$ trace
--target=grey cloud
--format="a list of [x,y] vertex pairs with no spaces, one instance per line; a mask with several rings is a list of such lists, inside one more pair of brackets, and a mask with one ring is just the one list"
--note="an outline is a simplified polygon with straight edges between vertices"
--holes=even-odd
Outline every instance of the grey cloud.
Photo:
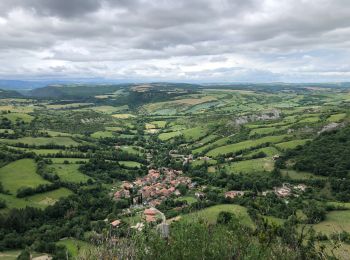
[[[345,64],[350,61],[350,54],[346,51],[350,46],[350,21],[348,17],[350,10],[350,3],[345,0],[238,0],[234,1],[226,0],[99,0],[1,0],[0,5],[0,75],[11,74],[12,70],[14,75],[35,73],[80,74],[114,75],[133,75],[133,69],[137,76],[157,75],[161,77],[203,77],[210,78],[210,74],[216,77],[240,78],[281,79],[291,71],[302,74],[314,67],[321,66],[317,73],[330,72],[346,72]],[[227,71],[219,65],[230,61],[237,58],[237,69],[231,68]],[[191,63],[203,67],[201,71],[190,72],[182,70]],[[326,65],[333,59],[326,54],[339,52],[343,53],[343,57],[332,60],[333,66]],[[302,59],[301,57],[315,51],[311,59]],[[158,66],[168,60],[169,67]],[[11,60],[7,67],[3,66],[10,56]],[[324,50],[323,54],[316,50]],[[214,69],[206,68],[214,65]]]

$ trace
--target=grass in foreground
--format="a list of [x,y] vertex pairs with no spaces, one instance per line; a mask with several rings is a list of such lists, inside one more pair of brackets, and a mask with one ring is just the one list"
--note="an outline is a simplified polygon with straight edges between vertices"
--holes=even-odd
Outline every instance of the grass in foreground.
[[92,245],[86,242],[72,238],[66,238],[68,239],[63,239],[56,243],[59,245],[63,245],[67,248],[68,252],[72,255],[73,258],[77,257],[78,255],[82,253],[82,251],[86,250],[92,247]]

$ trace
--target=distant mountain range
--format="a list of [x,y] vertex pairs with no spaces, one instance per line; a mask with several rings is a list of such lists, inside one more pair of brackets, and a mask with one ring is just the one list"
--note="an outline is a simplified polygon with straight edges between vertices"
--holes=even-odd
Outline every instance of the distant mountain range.
[[41,98],[64,98],[83,99],[92,98],[98,95],[110,94],[120,90],[131,93],[135,102],[137,98],[158,98],[167,95],[176,96],[203,88],[247,89],[271,92],[294,89],[296,91],[307,88],[311,91],[315,88],[336,88],[345,89],[350,88],[350,82],[334,83],[236,83],[198,84],[178,83],[160,82],[140,84],[132,83],[112,83],[102,82],[96,79],[96,83],[92,81],[79,83],[75,82],[46,80],[40,81],[12,80],[0,80],[0,97],[21,97],[21,96]]

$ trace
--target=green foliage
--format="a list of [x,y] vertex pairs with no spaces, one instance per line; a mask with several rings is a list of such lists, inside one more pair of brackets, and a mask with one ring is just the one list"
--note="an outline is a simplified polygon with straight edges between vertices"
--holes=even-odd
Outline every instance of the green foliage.
[[30,260],[31,258],[31,256],[29,250],[25,249],[26,250],[23,250],[17,258],[17,260]]
[[346,127],[335,131],[327,132],[322,134],[307,145],[290,153],[288,157],[294,157],[296,161],[295,165],[295,169],[302,171],[308,171],[318,175],[340,177],[346,177],[350,168],[350,161],[347,159],[350,158],[350,127]]
[[326,211],[324,207],[320,205],[315,201],[309,201],[304,207],[303,211],[307,217],[307,222],[310,224],[315,224],[320,222],[324,220],[326,216]]

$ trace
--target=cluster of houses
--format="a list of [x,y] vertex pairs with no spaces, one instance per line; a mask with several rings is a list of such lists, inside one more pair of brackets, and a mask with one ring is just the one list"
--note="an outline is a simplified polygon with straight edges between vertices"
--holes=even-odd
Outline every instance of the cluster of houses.
[[121,189],[114,193],[114,199],[130,198],[131,194],[135,194],[133,197],[133,203],[136,204],[141,201],[145,205],[149,205],[153,207],[157,206],[164,200],[172,195],[179,196],[181,195],[180,191],[177,188],[180,184],[185,185],[189,188],[193,188],[193,184],[190,178],[182,175],[182,171],[178,171],[173,169],[165,168],[159,169],[161,170],[150,169],[147,175],[141,178],[137,178],[133,183],[129,182],[122,182]]
[[267,193],[271,192],[275,193],[278,197],[283,198],[291,196],[292,195],[297,196],[299,195],[295,193],[305,192],[307,187],[305,184],[292,185],[288,183],[283,183],[281,187],[274,187],[273,191],[265,191],[261,194],[266,197]]

